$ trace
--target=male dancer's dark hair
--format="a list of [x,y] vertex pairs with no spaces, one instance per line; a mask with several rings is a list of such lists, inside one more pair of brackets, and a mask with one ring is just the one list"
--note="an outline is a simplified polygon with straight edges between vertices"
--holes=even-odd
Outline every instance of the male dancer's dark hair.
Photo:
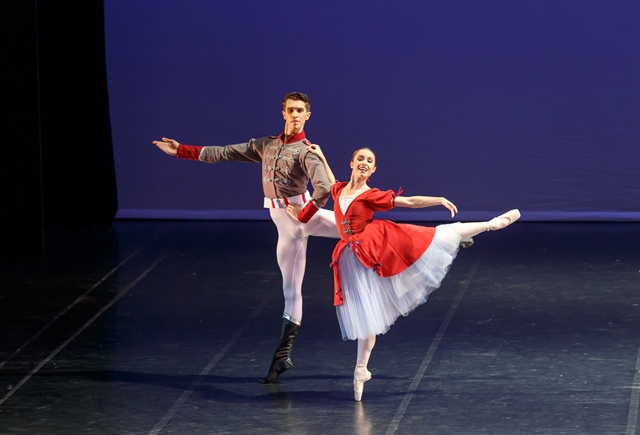
[[310,110],[310,102],[309,98],[306,94],[299,92],[292,92],[285,95],[282,101],[282,106],[283,110],[285,109],[286,101],[289,100],[302,101],[306,103],[305,106],[307,111],[309,112]]

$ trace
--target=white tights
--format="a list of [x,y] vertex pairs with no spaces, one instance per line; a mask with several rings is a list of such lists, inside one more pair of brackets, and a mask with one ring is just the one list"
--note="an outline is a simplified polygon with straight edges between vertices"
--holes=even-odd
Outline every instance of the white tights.
[[462,223],[453,227],[457,230],[462,240],[468,239],[488,230],[489,221],[485,221],[483,222],[472,222]]
[[285,302],[283,315],[293,322],[300,325],[303,313],[302,283],[306,265],[306,252],[308,236],[316,236],[332,238],[339,238],[333,211],[321,209],[305,224],[296,221],[288,215],[285,208],[279,209],[270,209],[271,218],[278,230],[278,239],[276,252],[278,264],[282,274],[283,284],[283,293]]
[[364,339],[358,339],[356,367],[362,367],[366,368],[368,364],[369,359],[376,342],[376,335],[371,335]]

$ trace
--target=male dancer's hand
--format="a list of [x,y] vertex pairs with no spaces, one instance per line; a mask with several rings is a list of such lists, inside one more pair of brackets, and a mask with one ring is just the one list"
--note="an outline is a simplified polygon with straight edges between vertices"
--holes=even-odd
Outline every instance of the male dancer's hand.
[[169,155],[176,156],[179,144],[176,140],[167,138],[162,136],[162,141],[153,141],[152,143],[156,145],[160,149],[164,152]]
[[302,210],[301,208],[297,206],[292,204],[288,204],[287,207],[287,212],[294,220],[298,221],[297,214]]

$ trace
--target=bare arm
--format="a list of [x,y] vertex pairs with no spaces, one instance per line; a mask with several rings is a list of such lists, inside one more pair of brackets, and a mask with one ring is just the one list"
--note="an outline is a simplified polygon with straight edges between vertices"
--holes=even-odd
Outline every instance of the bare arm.
[[[317,144],[313,144],[308,146],[307,146],[306,150],[311,153],[316,155],[322,164],[328,181],[331,187],[336,182],[335,177],[328,164],[326,158]],[[299,215],[302,210],[301,208],[293,204],[289,204],[287,207],[287,212],[294,220],[299,220]],[[314,195],[316,189],[314,185]]]
[[450,201],[443,197],[417,196],[412,196],[408,197],[396,196],[394,203],[396,207],[419,208],[424,208],[434,206],[441,205],[450,210],[452,219],[458,211],[456,206]]
[[328,179],[331,185],[335,184],[336,180],[334,175],[319,145],[313,144],[307,147],[308,151],[317,155],[320,160],[323,164]]

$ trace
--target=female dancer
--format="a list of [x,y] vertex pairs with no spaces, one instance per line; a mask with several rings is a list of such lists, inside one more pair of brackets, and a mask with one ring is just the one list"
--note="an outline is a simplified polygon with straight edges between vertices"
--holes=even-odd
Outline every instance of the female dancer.
[[[324,165],[330,182],[337,227],[341,237],[333,252],[332,265],[334,272],[334,301],[343,339],[358,340],[357,357],[353,380],[355,400],[360,402],[365,382],[372,378],[367,366],[377,335],[386,333],[399,316],[405,316],[427,300],[427,296],[439,287],[457,253],[461,240],[470,238],[480,233],[504,228],[517,220],[520,214],[517,208],[486,222],[455,223],[430,227],[407,224],[399,224],[386,220],[372,220],[374,211],[385,211],[395,207],[420,208],[441,205],[447,208],[453,218],[458,208],[444,197],[417,196],[403,197],[390,190],[382,191],[368,186],[367,181],[376,169],[376,157],[369,148],[355,150],[350,164],[352,171],[349,182],[337,182],[319,146],[311,145],[306,149],[318,155]],[[298,207],[290,205],[287,210],[294,219],[297,215]]]

